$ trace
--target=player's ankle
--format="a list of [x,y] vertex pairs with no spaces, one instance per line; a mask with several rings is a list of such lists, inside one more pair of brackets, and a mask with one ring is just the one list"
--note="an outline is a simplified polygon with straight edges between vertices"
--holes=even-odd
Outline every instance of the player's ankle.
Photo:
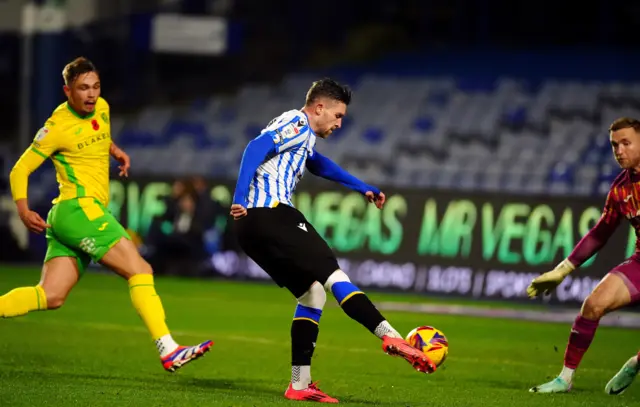
[[390,325],[388,321],[384,320],[374,329],[374,334],[381,339],[384,340],[385,337],[392,338],[402,338],[402,336]]
[[291,384],[292,388],[297,391],[299,391],[307,389],[309,387],[309,383],[305,383],[296,381],[292,381]]
[[179,346],[172,337],[171,334],[167,334],[157,339],[156,338],[155,343],[157,348],[160,355],[160,357],[164,357],[170,354],[176,350]]
[[565,381],[568,385],[572,383],[575,372],[575,368],[570,368],[566,366],[563,366],[563,368],[558,377]]

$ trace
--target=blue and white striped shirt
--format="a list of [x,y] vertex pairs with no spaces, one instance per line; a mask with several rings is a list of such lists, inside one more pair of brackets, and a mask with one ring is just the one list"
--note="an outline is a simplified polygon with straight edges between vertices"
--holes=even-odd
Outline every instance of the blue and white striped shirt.
[[275,147],[265,161],[257,169],[250,183],[247,199],[247,208],[264,207],[273,207],[279,203],[286,204],[292,206],[291,198],[297,186],[305,171],[305,165],[307,158],[313,156],[316,136],[310,127],[306,114],[298,110],[290,110],[271,121],[268,126],[261,131],[260,137],[267,135],[272,139]]
[[247,208],[274,207],[280,203],[292,206],[291,198],[306,169],[314,175],[337,182],[364,195],[371,191],[377,198],[381,193],[380,189],[367,184],[350,174],[328,158],[315,151],[316,135],[310,127],[306,114],[298,110],[290,110],[271,121],[267,127],[254,139],[248,144],[244,151],[232,203]]

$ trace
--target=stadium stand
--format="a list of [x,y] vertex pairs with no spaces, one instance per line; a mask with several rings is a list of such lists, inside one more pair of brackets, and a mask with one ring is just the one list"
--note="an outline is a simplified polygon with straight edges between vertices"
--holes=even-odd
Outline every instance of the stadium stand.
[[[499,79],[491,90],[465,90],[463,81],[447,78],[401,79],[365,75],[354,85],[355,97],[344,126],[326,143],[319,143],[318,148],[325,151],[335,160],[365,179],[388,184],[478,190],[587,195],[604,193],[617,170],[608,142],[607,127],[614,118],[625,115],[640,117],[633,95],[640,95],[640,84],[567,82],[547,81],[532,91],[523,83],[507,78]],[[191,173],[223,177],[234,177],[244,148],[248,140],[257,135],[264,124],[284,110],[299,106],[290,101],[300,99],[314,78],[291,76],[276,86],[258,85],[246,86],[233,97],[195,101],[189,108],[172,110],[149,107],[134,120],[126,122],[114,119],[114,139],[130,152],[138,172],[181,175]]]
[[[358,74],[351,74],[348,80],[355,92],[344,126],[325,142],[318,143],[317,148],[364,180],[383,185],[412,186],[526,194],[575,194],[584,196],[604,194],[618,171],[608,141],[607,127],[614,118],[626,115],[640,117],[640,84],[616,81],[540,79],[525,81],[506,76],[491,80],[460,76],[402,76],[364,70]],[[170,107],[149,106],[131,118],[112,117],[112,136],[131,156],[136,174],[197,175],[221,178],[235,178],[245,144],[258,134],[263,126],[284,110],[302,107],[304,94],[317,75],[291,74],[277,84],[248,84],[231,96],[215,96],[195,100],[189,105]],[[41,171],[32,178],[35,194],[46,195],[38,186],[55,185],[51,171]]]

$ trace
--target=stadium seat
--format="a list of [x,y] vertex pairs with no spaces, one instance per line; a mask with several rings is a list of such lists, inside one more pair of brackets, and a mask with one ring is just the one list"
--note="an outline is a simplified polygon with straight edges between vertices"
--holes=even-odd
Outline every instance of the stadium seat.
[[[616,82],[606,83],[565,80],[545,80],[537,84],[505,77],[492,81],[470,77],[403,77],[365,73],[353,76],[354,97],[342,126],[328,140],[317,143],[317,149],[371,182],[386,182],[394,185],[451,188],[474,190],[587,195],[603,193],[619,170],[612,158],[608,137],[608,126],[615,118],[626,115],[640,117],[638,84]],[[149,107],[134,117],[112,123],[113,137],[131,152],[137,172],[158,173],[169,171],[177,175],[194,173],[225,178],[235,178],[246,142],[258,135],[270,120],[284,111],[301,107],[305,93],[314,77],[306,74],[291,74],[277,84],[248,84],[234,95],[194,100],[185,108]],[[180,151],[181,158],[172,163],[170,157]],[[368,160],[372,165],[360,165]]]

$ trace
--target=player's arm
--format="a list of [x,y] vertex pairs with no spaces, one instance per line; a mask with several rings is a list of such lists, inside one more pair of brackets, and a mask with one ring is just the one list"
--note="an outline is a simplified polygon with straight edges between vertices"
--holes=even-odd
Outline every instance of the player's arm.
[[622,219],[620,212],[616,209],[610,192],[607,198],[603,212],[600,218],[596,224],[578,243],[574,248],[570,255],[561,262],[552,270],[534,279],[527,289],[528,295],[533,298],[541,294],[546,294],[552,290],[563,281],[565,277],[571,273],[599,251],[606,243],[613,234],[619,225]]
[[128,171],[130,167],[130,157],[121,149],[113,142],[112,142],[110,146],[110,155],[115,159],[121,164],[119,167],[120,171],[119,176],[128,176]]
[[12,169],[10,175],[10,186],[13,199],[16,204],[20,217],[27,228],[36,233],[40,233],[47,227],[49,227],[39,215],[29,209],[27,196],[29,175],[42,165],[45,160],[58,149],[58,145],[55,135],[50,133],[48,129],[44,126],[37,134],[33,142],[21,156]]
[[311,155],[307,158],[306,167],[312,174],[341,184],[368,197],[372,201],[384,203],[384,194],[377,188],[367,184],[362,181],[345,170],[330,159],[314,150]]
[[276,153],[276,146],[271,132],[265,132],[250,142],[245,149],[242,158],[240,168],[232,203],[246,208],[247,204],[247,197],[251,181],[258,168],[265,160],[268,156]]
[[614,233],[622,220],[623,216],[615,207],[610,193],[607,199],[602,215],[596,224],[579,242],[568,257],[567,260],[574,268],[577,268],[599,251],[607,242]]

